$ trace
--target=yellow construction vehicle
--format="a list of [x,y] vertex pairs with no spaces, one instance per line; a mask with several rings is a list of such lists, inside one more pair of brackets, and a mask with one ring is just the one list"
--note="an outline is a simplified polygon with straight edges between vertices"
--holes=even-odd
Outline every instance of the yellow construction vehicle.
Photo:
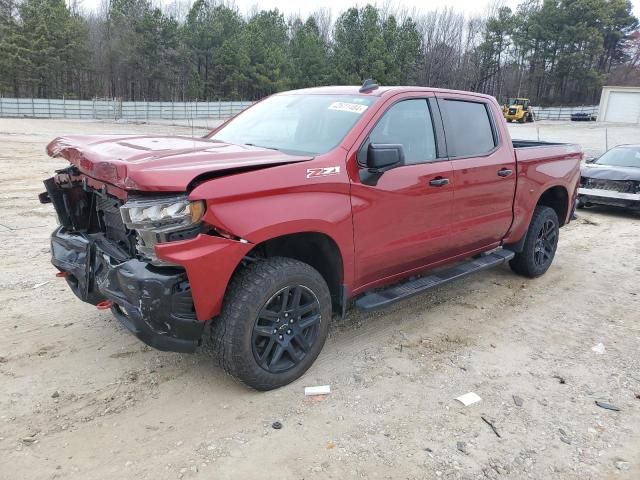
[[507,122],[518,121],[519,123],[532,122],[534,121],[534,116],[533,109],[531,108],[529,99],[525,98],[509,98],[508,103],[503,105],[503,113]]

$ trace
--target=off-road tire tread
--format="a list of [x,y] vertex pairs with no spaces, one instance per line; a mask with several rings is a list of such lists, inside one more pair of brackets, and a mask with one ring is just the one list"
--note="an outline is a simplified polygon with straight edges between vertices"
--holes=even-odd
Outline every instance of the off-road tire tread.
[[293,378],[289,377],[284,381],[274,380],[273,375],[256,367],[254,356],[248,357],[240,351],[238,344],[246,335],[250,335],[257,312],[261,307],[265,291],[269,291],[289,276],[296,275],[306,276],[317,285],[314,291],[320,303],[322,318],[321,329],[317,341],[322,349],[328,330],[328,324],[331,318],[331,298],[329,289],[323,277],[311,266],[303,262],[288,257],[270,257],[253,263],[243,268],[234,275],[227,289],[220,315],[210,323],[210,350],[224,371],[247,386],[259,390],[271,390],[291,382],[303,374],[315,358],[315,356],[308,366]]
[[556,226],[560,226],[556,212],[550,207],[539,205],[535,209],[528,229],[526,235],[526,239],[522,251],[517,253],[513,259],[509,262],[512,270],[517,274],[531,278],[535,278],[544,274],[553,262],[554,252],[550,262],[546,267],[541,269],[534,261],[534,250],[537,234],[545,221],[552,218]]

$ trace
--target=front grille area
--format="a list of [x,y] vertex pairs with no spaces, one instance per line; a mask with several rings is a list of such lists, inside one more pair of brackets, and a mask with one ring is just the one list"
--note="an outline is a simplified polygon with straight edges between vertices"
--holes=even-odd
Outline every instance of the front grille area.
[[582,185],[586,188],[607,190],[625,193],[637,193],[640,182],[628,181],[607,180],[601,179],[585,178]]
[[517,109],[515,108],[509,108],[509,115],[515,115],[517,113]]
[[130,250],[131,242],[131,234],[126,228],[123,222],[119,209],[121,203],[116,199],[108,197],[103,197],[94,193],[96,212],[100,229],[105,235],[107,239],[113,241],[119,247],[127,251]]

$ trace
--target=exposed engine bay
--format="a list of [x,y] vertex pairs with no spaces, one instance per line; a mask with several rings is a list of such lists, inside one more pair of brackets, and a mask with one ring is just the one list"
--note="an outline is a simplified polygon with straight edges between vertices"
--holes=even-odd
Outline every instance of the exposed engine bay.
[[51,236],[52,261],[77,297],[84,301],[102,308],[110,308],[115,316],[130,330],[145,342],[158,349],[188,352],[193,351],[199,342],[204,323],[197,321],[189,282],[184,268],[161,260],[154,254],[155,243],[195,237],[199,234],[204,205],[199,202],[189,202],[184,195],[128,196],[121,198],[110,193],[106,184],[99,188],[90,184],[91,178],[79,174],[74,166],[57,172],[56,176],[45,180],[46,191],[40,195],[41,203],[53,203],[60,225]]

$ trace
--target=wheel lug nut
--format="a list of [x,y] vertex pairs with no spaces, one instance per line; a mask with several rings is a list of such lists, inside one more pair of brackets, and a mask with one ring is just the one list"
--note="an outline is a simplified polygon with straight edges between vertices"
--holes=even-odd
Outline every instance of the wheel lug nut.
[[276,321],[276,323],[279,323],[280,322],[280,318],[279,317]]
[[288,317],[288,313],[284,313],[286,314],[283,316]]
[[277,329],[274,329],[273,332],[275,335],[277,333]]
[[295,321],[292,319],[293,318],[289,319],[289,323],[291,324]]
[[289,331],[288,329],[286,333],[290,335],[291,334],[291,330],[289,328]]
[[282,340],[283,340],[283,335],[279,335],[279,339]]

